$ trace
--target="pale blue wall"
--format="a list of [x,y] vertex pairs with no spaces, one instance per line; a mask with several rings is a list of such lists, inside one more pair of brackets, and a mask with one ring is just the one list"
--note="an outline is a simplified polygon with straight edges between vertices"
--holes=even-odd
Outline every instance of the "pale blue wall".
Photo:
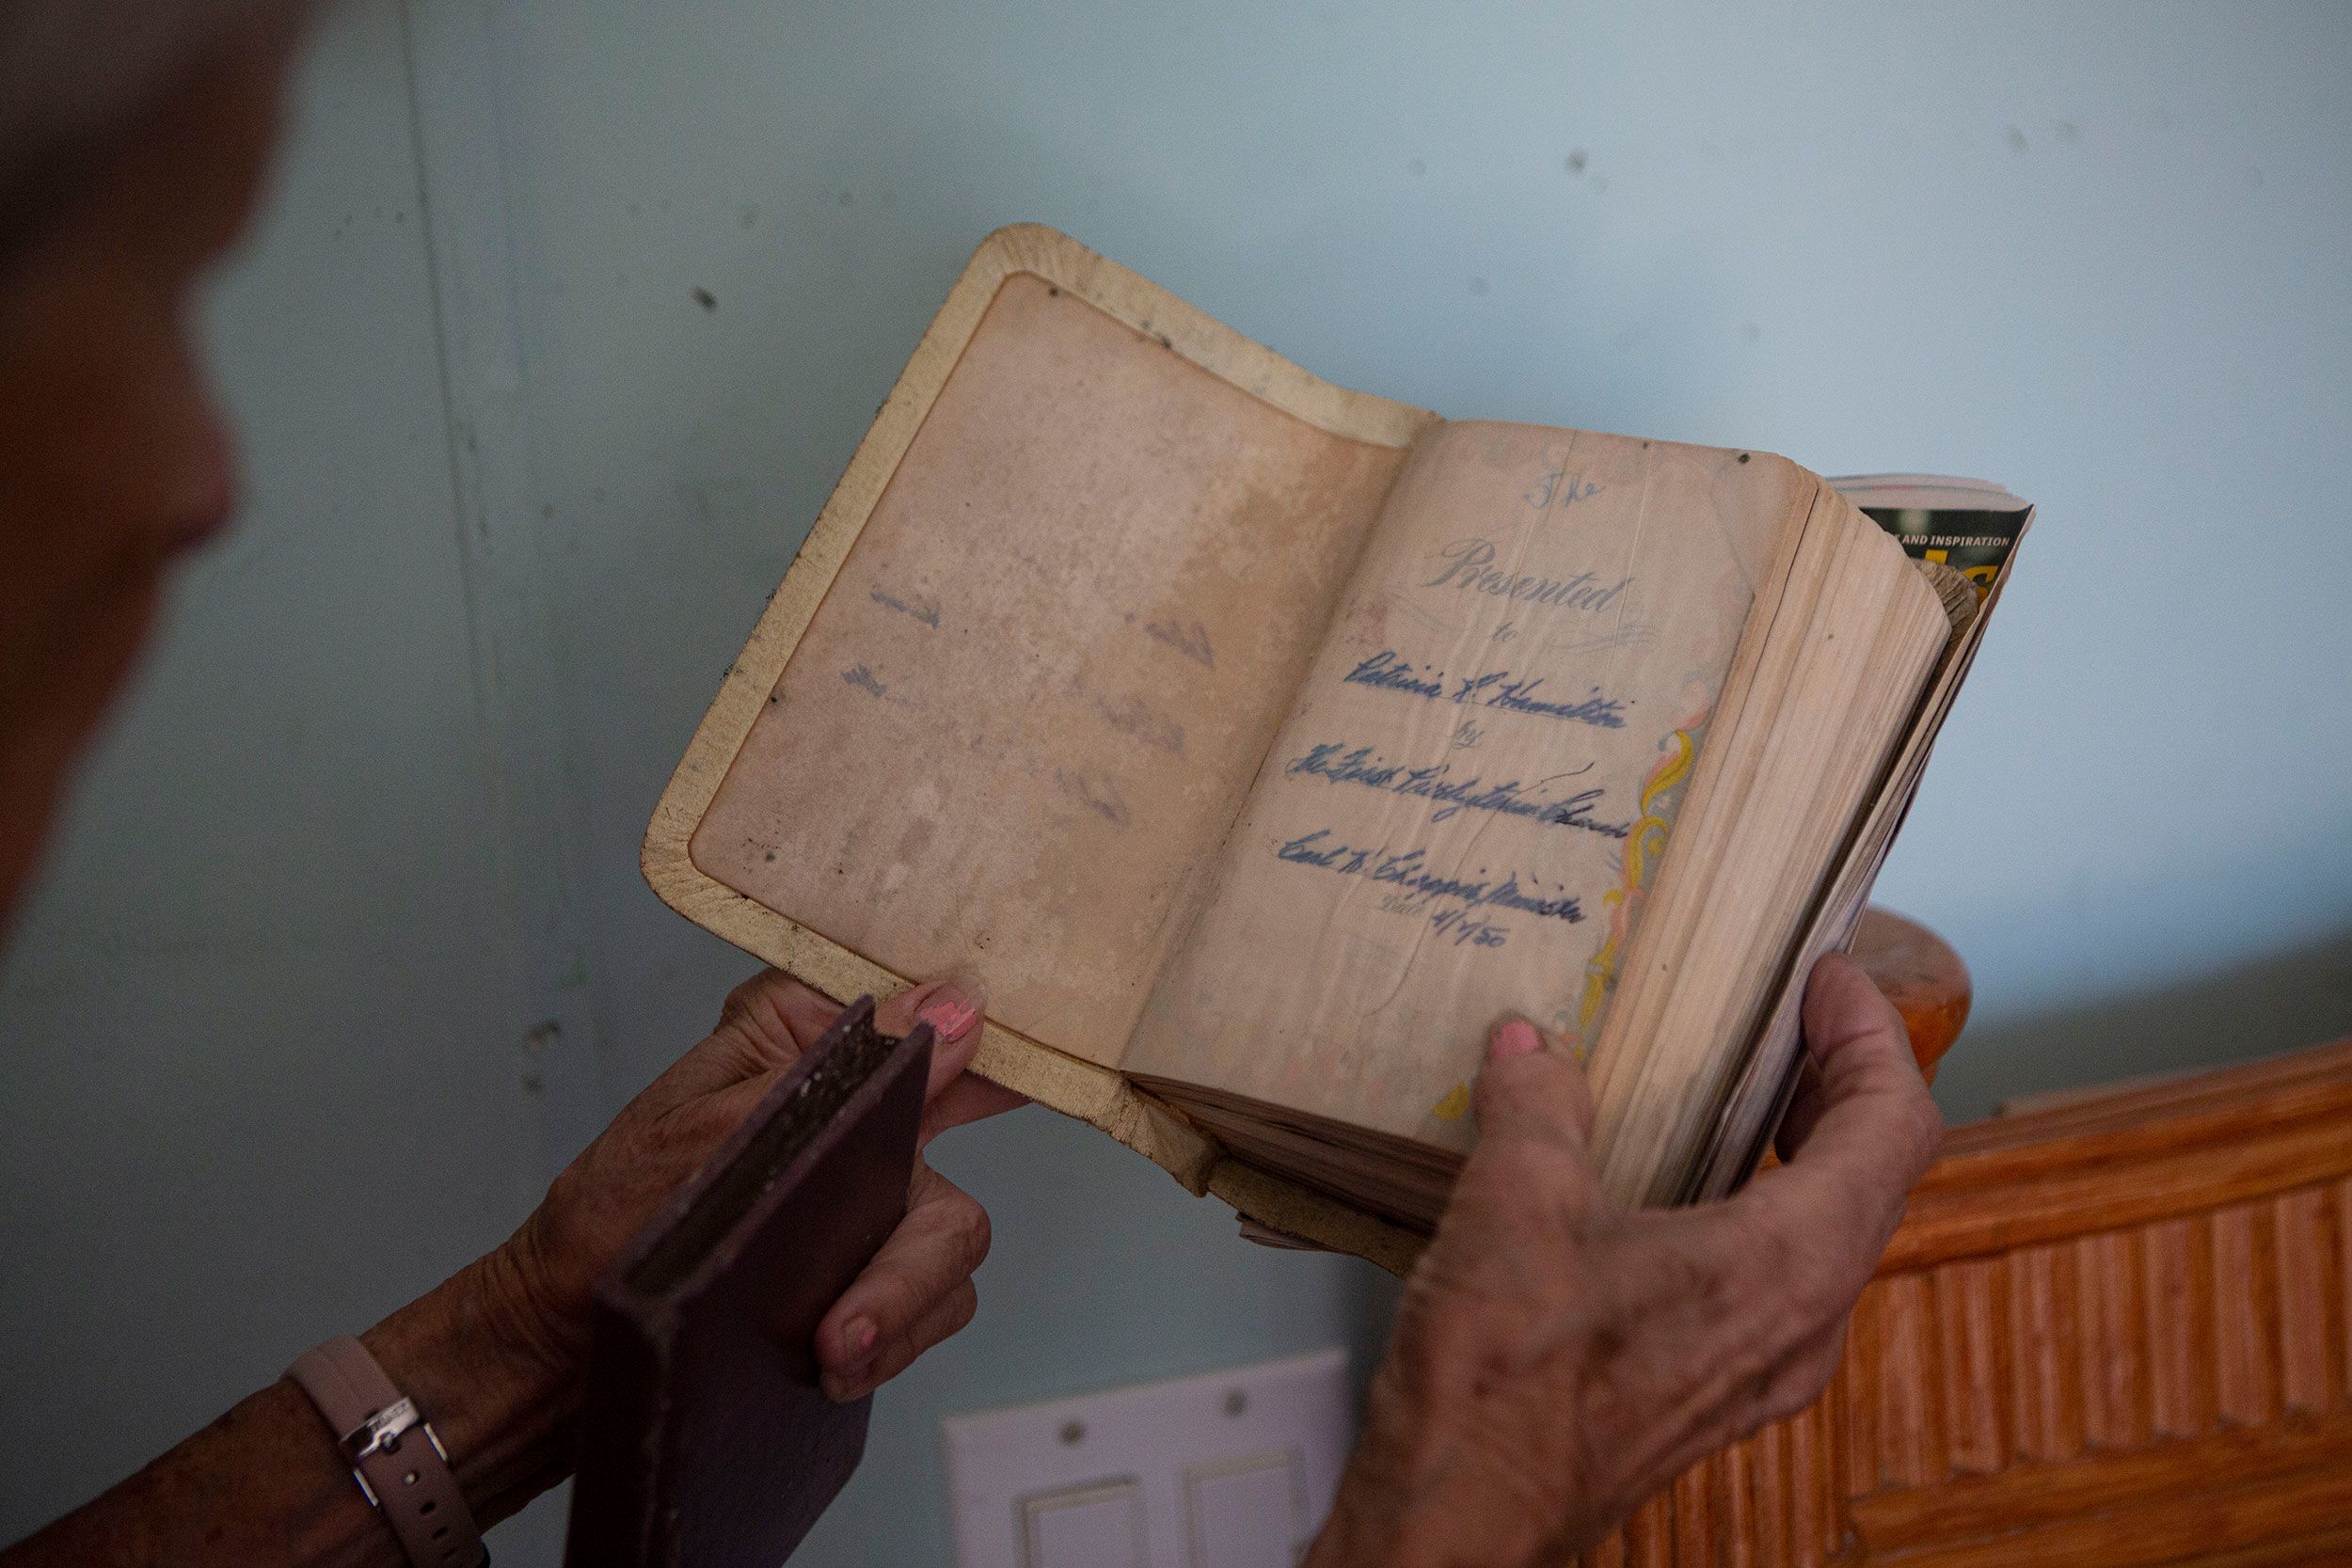
[[[2007,1092],[2291,1045],[2352,1026],[2352,631],[2341,565],[2352,448],[2352,8],[1817,7],[1768,23],[1744,7],[780,5],[376,1],[340,14],[317,57],[269,231],[223,293],[215,337],[253,453],[255,515],[189,581],[153,675],[93,768],[66,847],[0,977],[0,1087],[21,1131],[0,1151],[8,1267],[0,1293],[0,1535],[13,1534],[103,1483],[328,1332],[360,1324],[502,1232],[555,1162],[702,1026],[746,960],[664,911],[637,879],[634,849],[654,797],[734,651],[970,245],[1002,221],[1053,222],[1327,377],[1441,409],[1769,448],[1827,471],[1913,467],[1995,476],[2042,504],[2042,523],[1881,892],[1950,934],[1976,967],[1982,1023],[1947,1077],[1947,1104],[1972,1114]],[[941,1157],[998,1218],[977,1327],[884,1399],[868,1467],[806,1555],[815,1563],[942,1560],[937,1414],[1379,1335],[1387,1286],[1359,1265],[1241,1248],[1221,1217],[1104,1141],[1033,1111],[976,1132]],[[436,1171],[423,1210],[379,1238],[351,1219],[374,1140],[406,1131]],[[510,1530],[502,1562],[552,1562],[555,1515]]]

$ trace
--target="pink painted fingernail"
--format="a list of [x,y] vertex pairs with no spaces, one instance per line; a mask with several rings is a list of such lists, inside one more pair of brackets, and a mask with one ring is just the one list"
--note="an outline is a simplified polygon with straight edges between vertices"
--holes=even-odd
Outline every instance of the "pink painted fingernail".
[[844,1328],[843,1338],[854,1355],[862,1357],[871,1351],[877,1338],[877,1329],[872,1321],[862,1318],[852,1319]]
[[979,1021],[978,1009],[961,990],[951,983],[935,992],[917,1012],[917,1020],[930,1025],[942,1043],[960,1040]]
[[1493,1034],[1489,1042],[1488,1052],[1490,1059],[1500,1061],[1534,1053],[1542,1048],[1542,1040],[1534,1026],[1525,1019],[1516,1017],[1506,1021]]

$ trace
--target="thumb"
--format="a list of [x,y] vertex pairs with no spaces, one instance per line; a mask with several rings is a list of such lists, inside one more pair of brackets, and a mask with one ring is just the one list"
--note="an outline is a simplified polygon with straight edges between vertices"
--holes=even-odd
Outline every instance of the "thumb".
[[936,1099],[967,1068],[980,1042],[986,1003],[984,990],[976,977],[962,974],[910,988],[876,1006],[875,1026],[883,1034],[903,1037],[919,1022],[930,1023],[935,1037],[926,1092],[927,1101]]
[[1584,1149],[1593,1126],[1594,1109],[1584,1071],[1565,1045],[1521,1016],[1508,1016],[1489,1034],[1486,1061],[1472,1092],[1481,1145],[1525,1138]]

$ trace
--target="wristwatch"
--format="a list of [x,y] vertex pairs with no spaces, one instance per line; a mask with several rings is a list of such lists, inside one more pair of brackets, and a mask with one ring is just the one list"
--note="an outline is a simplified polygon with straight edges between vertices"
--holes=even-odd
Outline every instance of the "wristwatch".
[[391,1526],[413,1568],[485,1568],[490,1558],[436,1433],[411,1399],[402,1394],[358,1338],[342,1335],[304,1353],[287,1373],[310,1396],[347,1457],[355,1480],[368,1501]]

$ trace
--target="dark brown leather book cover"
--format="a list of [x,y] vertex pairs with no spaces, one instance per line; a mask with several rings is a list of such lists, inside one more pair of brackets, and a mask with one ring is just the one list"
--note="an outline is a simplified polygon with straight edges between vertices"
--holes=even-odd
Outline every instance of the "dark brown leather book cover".
[[898,1041],[875,1030],[871,999],[860,999],[794,1067],[726,1145],[641,1233],[599,1290],[565,1560],[568,1568],[770,1568],[783,1561],[850,1478],[863,1450],[871,1399],[836,1405],[818,1389],[812,1338],[820,1320],[904,1215],[933,1037],[927,1025]]

